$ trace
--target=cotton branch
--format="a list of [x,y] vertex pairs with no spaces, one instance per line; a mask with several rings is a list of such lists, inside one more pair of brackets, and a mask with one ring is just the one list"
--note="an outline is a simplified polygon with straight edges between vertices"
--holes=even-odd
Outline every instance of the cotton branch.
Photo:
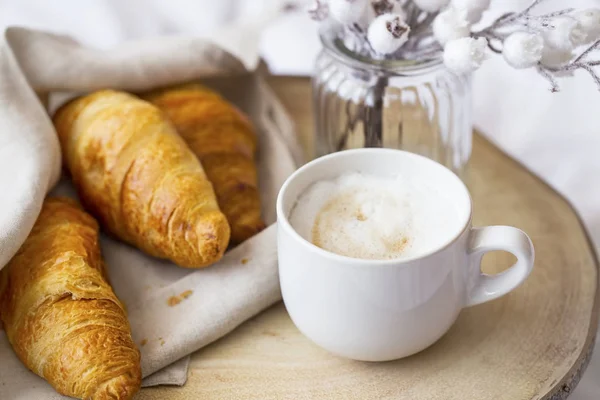
[[504,24],[512,22],[517,20],[529,14],[531,11],[545,0],[534,0],[530,6],[529,6],[521,12],[516,14],[502,21]]
[[597,73],[593,70],[591,66],[587,64],[580,66],[580,68],[581,68],[588,72],[595,82],[598,88],[599,91],[600,89],[600,78]]
[[[590,75],[600,90],[600,72],[594,69],[600,65],[600,60],[589,60],[590,55],[600,50],[600,39],[588,46],[589,41],[600,38],[600,8],[594,8],[578,11],[571,7],[533,16],[534,9],[546,0],[533,0],[522,12],[509,12],[500,16],[487,27],[473,32],[473,24],[477,23],[484,9],[477,9],[476,4],[490,5],[488,1],[402,0],[315,0],[309,12],[312,18],[321,21],[329,19],[343,27],[340,31],[339,38],[350,51],[373,58],[399,60],[403,59],[426,60],[435,57],[443,58],[447,68],[457,73],[464,73],[458,66],[479,65],[472,48],[477,45],[482,57],[486,46],[490,51],[503,56],[508,65],[517,69],[536,69],[540,75],[550,83],[552,92],[559,91],[558,79],[579,69]],[[573,51],[585,43],[587,47],[574,58]],[[403,27],[397,33],[395,27]]]
[[[539,35],[545,38],[545,34],[553,29],[557,29],[553,24],[553,18],[561,18],[573,12],[573,7],[540,15],[531,15],[532,10],[545,0],[535,0],[525,9],[521,12],[504,14],[494,21],[490,26],[472,34],[473,37],[483,37],[487,39],[490,50],[496,53],[502,54],[504,50],[504,44],[508,37],[515,32],[526,31],[534,35]],[[540,61],[536,66],[536,70],[550,83],[552,92],[560,91],[557,78],[564,74],[577,70],[584,70],[590,75],[600,90],[600,76],[594,69],[600,62],[587,60],[590,54],[600,49],[600,39],[589,46],[579,55],[566,64],[557,66],[546,65]],[[545,46],[549,46],[548,50],[552,49],[552,43],[546,43]]]
[[594,43],[587,49],[581,54],[573,60],[573,63],[577,63],[583,60],[591,53],[596,50],[600,49],[600,40],[598,40]]
[[600,48],[600,40],[597,40],[572,61],[564,66],[556,67],[543,66],[541,63],[538,67],[538,72],[551,82],[553,92],[558,91],[558,86],[554,75],[564,73],[570,72],[581,69],[587,72],[592,78],[600,91],[600,77],[596,71],[592,68],[600,65],[600,60],[591,60],[593,61],[586,60],[589,55]]
[[534,27],[530,26],[532,22],[543,24],[555,17],[568,14],[574,11],[573,7],[541,15],[532,15],[530,14],[533,9],[546,0],[535,0],[532,4],[520,13],[508,13],[504,14],[497,19],[488,27],[478,32],[473,33],[480,35],[491,32],[496,32],[500,29],[503,29],[516,24],[521,24],[527,27],[539,30]]
[[537,70],[541,76],[548,80],[551,85],[551,92],[555,93],[560,91],[559,85],[558,84],[556,80],[548,70],[548,69],[541,64],[539,64],[537,68]]

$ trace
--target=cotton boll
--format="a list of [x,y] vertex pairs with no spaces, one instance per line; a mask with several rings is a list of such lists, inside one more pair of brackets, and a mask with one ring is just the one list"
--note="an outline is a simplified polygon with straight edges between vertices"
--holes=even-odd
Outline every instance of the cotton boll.
[[473,10],[468,10],[464,11],[466,16],[467,21],[472,24],[476,24],[477,23],[482,19],[483,13],[486,9],[471,9]]
[[415,5],[422,10],[428,12],[435,12],[440,10],[447,6],[450,0],[412,0]]
[[575,47],[586,40],[587,34],[585,31],[576,19],[568,16],[559,16],[551,20],[549,28],[544,34],[544,38],[547,45],[553,48],[564,51],[570,51]]
[[345,25],[350,25],[359,21],[363,18],[366,13],[366,8],[368,4],[368,0],[328,0],[329,16],[341,23]]
[[517,69],[529,68],[535,66],[542,58],[544,47],[544,40],[542,36],[538,34],[525,32],[515,32],[506,39],[503,44],[503,55],[508,64]]
[[[543,66],[550,68],[559,68],[563,67],[571,62],[575,56],[575,54],[572,50],[568,51],[556,49],[546,45],[544,48],[542,58],[540,62]],[[552,72],[554,76],[559,77],[574,77],[574,70],[558,70]]]
[[318,21],[324,21],[329,15],[329,10],[327,0],[313,0],[313,3],[307,7],[307,11],[309,15],[313,20]]
[[368,23],[371,23],[374,19],[383,14],[394,14],[401,15],[404,20],[406,20],[406,14],[400,2],[396,0],[370,0],[367,9],[367,17]]
[[485,10],[489,8],[492,0],[451,0],[451,5],[458,9],[478,9]]
[[366,10],[366,14],[361,20],[360,25],[367,27],[379,16],[383,14],[393,14],[400,15],[405,22],[407,20],[407,16],[400,2],[393,0],[371,0]]
[[489,8],[490,4],[490,0],[451,0],[451,6],[455,9],[464,13],[468,21],[472,24],[479,22],[481,20],[483,12]]
[[441,45],[445,45],[449,41],[469,36],[471,27],[466,17],[465,13],[453,8],[448,8],[437,16],[433,22],[432,27],[434,36]]
[[541,61],[540,62],[545,66],[554,68],[563,66],[570,62],[574,56],[573,49],[567,50],[557,49],[547,45],[545,45],[543,49]]
[[474,71],[478,69],[486,58],[485,52],[487,45],[487,40],[484,38],[478,38],[476,39],[468,37],[466,38],[461,38],[449,41],[446,45],[444,51],[444,63],[448,69],[458,74],[466,74]]
[[572,15],[575,20],[579,23],[579,27],[585,32],[585,38],[582,38],[582,40],[575,44],[587,44],[594,41],[598,40],[600,37],[600,9],[594,8],[589,8],[591,9],[581,10],[576,12]]
[[402,15],[396,14],[383,14],[375,19],[370,25],[367,34],[368,41],[375,52],[379,54],[391,54],[401,47],[408,39],[410,28],[403,19]]

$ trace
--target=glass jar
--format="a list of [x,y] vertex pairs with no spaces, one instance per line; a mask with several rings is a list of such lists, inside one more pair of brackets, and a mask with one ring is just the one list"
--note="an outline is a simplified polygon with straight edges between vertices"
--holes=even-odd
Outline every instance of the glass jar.
[[350,52],[332,31],[321,31],[323,49],[316,61],[316,69],[312,78],[316,131],[314,152],[317,157],[337,151],[353,148],[372,147],[396,148],[420,154],[440,162],[462,176],[470,156],[472,144],[471,76],[457,76],[445,68],[439,54],[423,60],[375,60]]

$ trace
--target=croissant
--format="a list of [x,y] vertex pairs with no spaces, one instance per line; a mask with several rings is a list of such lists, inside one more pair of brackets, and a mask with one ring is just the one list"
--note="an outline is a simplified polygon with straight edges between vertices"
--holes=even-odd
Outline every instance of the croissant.
[[129,325],[124,308],[113,292],[107,280],[98,242],[98,224],[92,217],[83,211],[71,199],[49,198],[44,202],[40,215],[29,236],[15,256],[0,273],[0,317],[9,340],[17,355],[28,368],[47,381],[61,394],[82,399],[131,399],[140,388],[141,382],[140,354],[132,339]]
[[173,88],[160,90],[146,94],[144,98],[156,105],[168,115],[182,137],[200,160],[210,181],[214,186],[220,208],[226,216],[231,228],[231,242],[237,245],[266,227],[261,217],[261,207],[258,186],[257,170],[254,157],[257,145],[257,138],[252,124],[245,115],[215,92],[198,84],[188,84]]
[[158,108],[134,96],[118,91],[104,90],[79,98],[61,107],[53,118],[59,137],[64,158],[83,204],[111,234],[155,257],[169,259],[183,267],[196,268],[210,265],[221,258],[229,243],[230,229],[224,214],[220,211],[213,188],[198,160],[168,120]]

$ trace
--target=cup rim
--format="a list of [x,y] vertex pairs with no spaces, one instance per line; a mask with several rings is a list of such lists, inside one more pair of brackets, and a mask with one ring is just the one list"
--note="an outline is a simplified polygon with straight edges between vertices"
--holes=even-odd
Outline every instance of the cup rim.
[[[308,251],[314,252],[333,261],[356,265],[381,266],[406,266],[415,261],[429,257],[447,248],[457,241],[470,226],[472,222],[473,203],[471,195],[465,183],[452,171],[443,165],[429,158],[418,154],[396,149],[382,148],[361,148],[340,151],[317,158],[305,164],[292,173],[285,181],[278,193],[276,204],[277,223],[278,227],[285,230]],[[469,211],[459,230],[441,245],[424,253],[405,258],[380,260],[374,259],[360,259],[337,254],[321,248],[302,237],[292,226],[283,209],[283,198],[289,186],[298,176],[316,165],[323,164],[337,157],[364,153],[371,153],[375,156],[382,153],[395,154],[400,156],[414,158],[424,163],[434,164],[438,167],[446,170],[456,181],[468,198]]]

